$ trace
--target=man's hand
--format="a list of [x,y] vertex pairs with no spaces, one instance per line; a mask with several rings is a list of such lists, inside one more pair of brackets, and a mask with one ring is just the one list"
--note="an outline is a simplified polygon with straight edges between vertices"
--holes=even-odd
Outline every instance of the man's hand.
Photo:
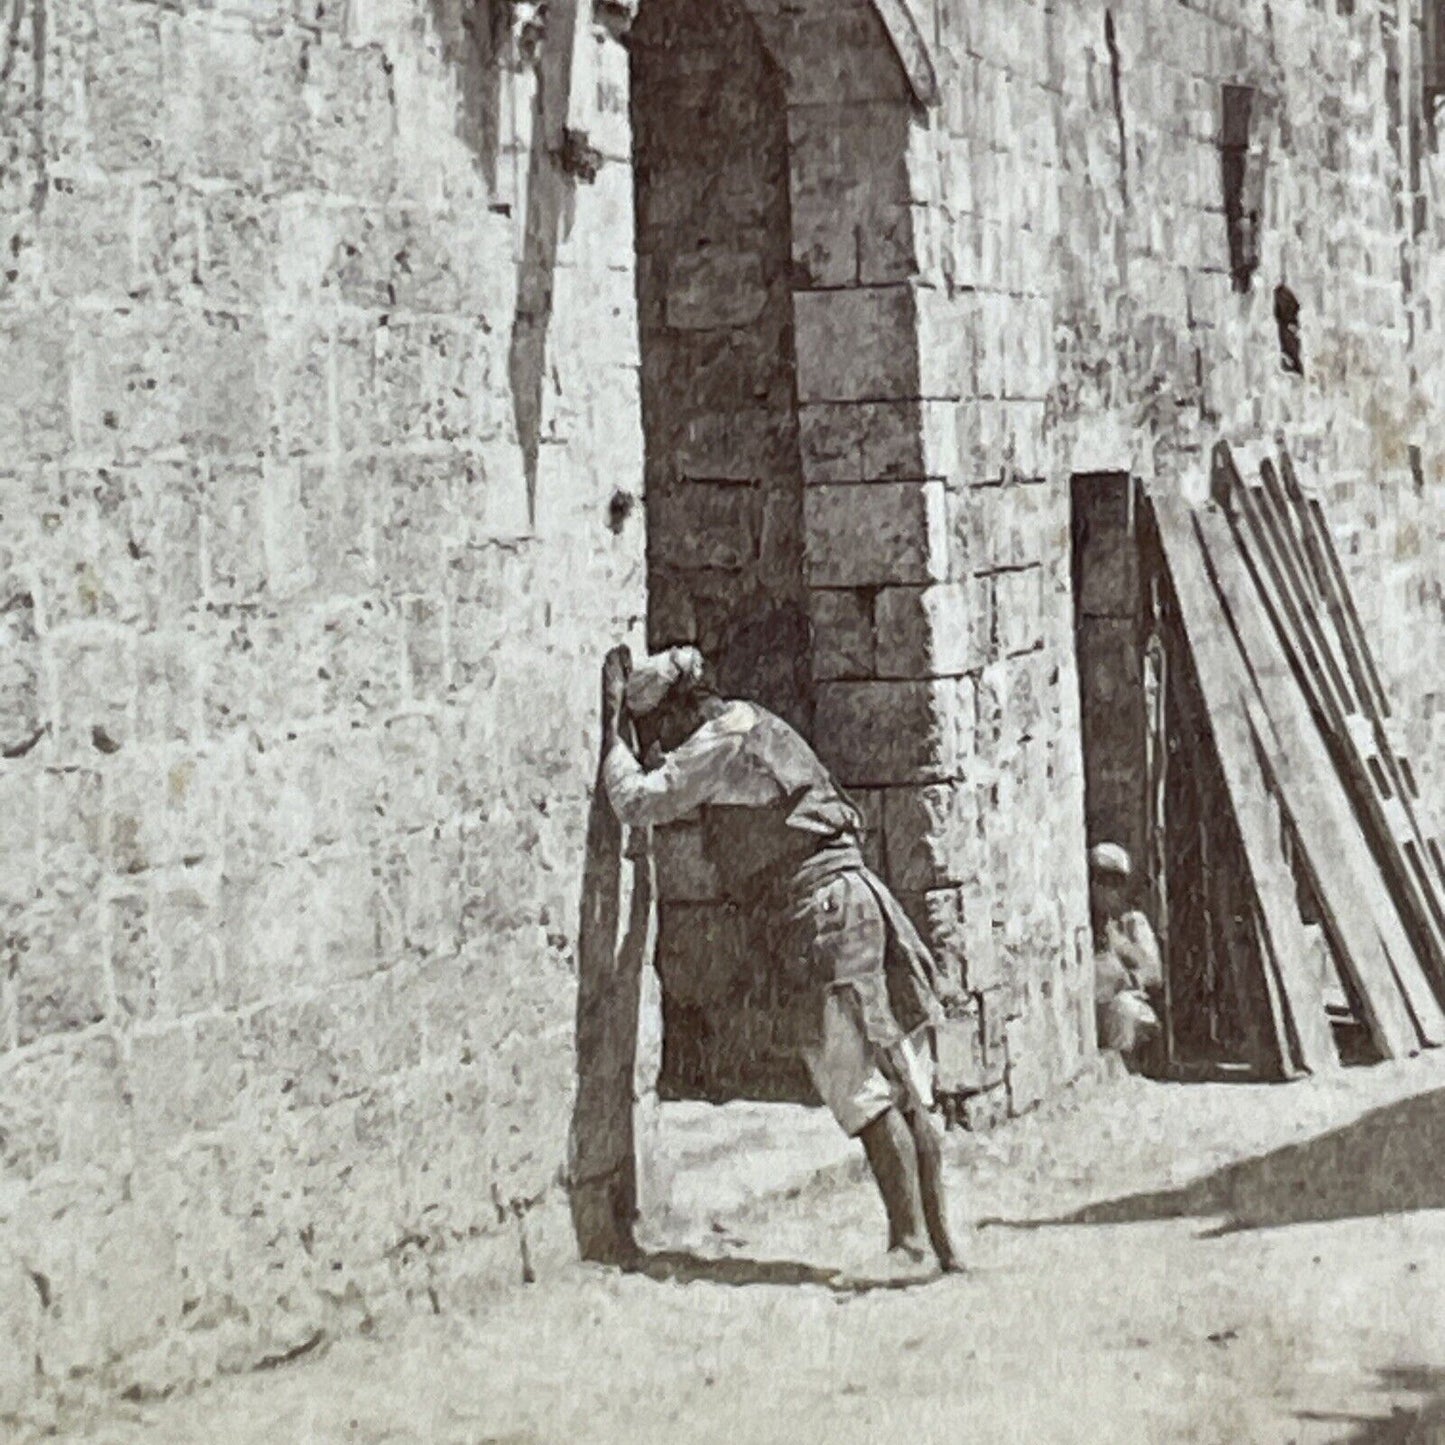
[[959,1019],[966,1015],[970,1001],[969,996],[955,980],[944,978],[940,983],[937,992],[937,998],[946,1018]]
[[609,746],[619,736],[627,681],[633,668],[630,650],[625,644],[612,648],[603,661],[601,683],[602,721],[605,744]]

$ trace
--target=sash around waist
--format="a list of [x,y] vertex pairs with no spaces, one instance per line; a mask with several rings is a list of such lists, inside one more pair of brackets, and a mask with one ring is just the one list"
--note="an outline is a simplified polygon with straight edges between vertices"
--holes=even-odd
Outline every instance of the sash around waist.
[[865,871],[866,864],[859,846],[851,838],[841,837],[827,843],[777,878],[759,896],[758,903],[770,910],[784,912],[804,902],[821,887],[846,874]]

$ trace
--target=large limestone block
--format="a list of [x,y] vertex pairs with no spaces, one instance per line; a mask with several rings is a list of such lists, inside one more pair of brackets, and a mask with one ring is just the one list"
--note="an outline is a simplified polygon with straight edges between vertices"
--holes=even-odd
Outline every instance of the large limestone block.
[[822,757],[847,785],[878,786],[940,782],[956,777],[967,730],[962,719],[971,717],[973,702],[968,680],[827,682],[818,686],[813,742]]
[[812,665],[814,678],[820,680],[867,678],[876,675],[876,651],[872,597],[868,589],[812,590],[809,600],[813,628]]
[[914,480],[953,477],[959,470],[958,429],[954,403],[913,399],[888,401],[822,402],[799,407],[799,443],[804,483]]
[[878,593],[875,604],[877,636],[877,674],[881,677],[917,678],[957,675],[982,667],[987,660],[991,621],[990,592],[984,579],[922,587],[885,588]]
[[942,580],[947,568],[945,492],[940,482],[901,482],[853,485],[822,484],[805,489],[803,501],[806,563],[809,585],[816,587],[854,587],[919,584]]
[[916,307],[913,289],[905,285],[801,292],[794,295],[794,313],[798,397],[800,402],[855,401],[916,397],[920,394]]

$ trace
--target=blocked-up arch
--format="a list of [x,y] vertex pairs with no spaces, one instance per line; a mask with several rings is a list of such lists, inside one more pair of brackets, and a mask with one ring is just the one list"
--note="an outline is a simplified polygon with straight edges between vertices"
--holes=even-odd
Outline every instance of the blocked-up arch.
[[[857,588],[912,581],[927,550],[928,486],[907,455],[909,429],[918,427],[917,228],[908,147],[929,69],[920,42],[911,47],[912,72],[878,7],[868,3],[777,7],[764,0],[646,0],[630,34],[652,646],[693,640],[717,660],[724,688],[755,696],[816,737],[821,694],[824,745],[847,779],[862,782],[871,740],[840,719],[831,656],[850,647],[848,610]],[[686,832],[665,842],[660,957],[664,986],[664,1087],[684,1093],[790,1095],[807,1089],[794,1059],[773,1047],[767,973],[750,954],[742,920],[717,904]],[[919,35],[900,4],[887,8],[905,42]]]
[[[760,698],[807,731],[846,784],[857,787],[879,842],[886,790],[947,769],[953,726],[942,691],[925,680],[931,620],[918,594],[946,568],[944,493],[928,431],[927,364],[922,352],[926,214],[913,173],[935,88],[925,37],[903,0],[808,0],[783,6],[771,0],[644,0],[629,35],[651,646],[694,640],[716,658],[724,688]],[[635,1161],[661,1036],[661,1092],[708,1097],[806,1095],[808,1086],[792,1057],[773,1047],[768,971],[751,953],[743,921],[722,903],[686,828],[658,839],[660,1015],[650,1011],[646,991],[610,992],[616,1008],[641,1010],[609,1032],[590,1020],[586,1039],[624,1051],[604,1068],[580,1048],[579,1119],[586,1099],[633,1084],[642,1113],[621,1119],[633,1097],[602,1103],[618,1126],[575,1133],[611,1141],[579,1163],[602,1235],[581,1238],[588,1253],[636,1201]],[[903,806],[893,831],[907,853],[930,822]],[[898,636],[879,648],[873,603],[888,596]],[[646,891],[651,879],[634,867],[630,882]],[[609,996],[582,979],[587,998]]]

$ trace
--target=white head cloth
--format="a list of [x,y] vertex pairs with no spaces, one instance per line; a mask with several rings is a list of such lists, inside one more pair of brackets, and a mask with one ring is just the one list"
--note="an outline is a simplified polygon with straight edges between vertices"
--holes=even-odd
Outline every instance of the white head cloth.
[[659,707],[673,688],[683,681],[694,683],[702,679],[704,663],[702,655],[694,646],[677,646],[646,658],[634,667],[626,683],[625,700],[628,710],[635,716],[645,715]]
[[1101,843],[1090,850],[1088,857],[1090,871],[1097,877],[1103,878],[1114,877],[1126,880],[1132,876],[1132,861],[1125,848],[1113,843]]

